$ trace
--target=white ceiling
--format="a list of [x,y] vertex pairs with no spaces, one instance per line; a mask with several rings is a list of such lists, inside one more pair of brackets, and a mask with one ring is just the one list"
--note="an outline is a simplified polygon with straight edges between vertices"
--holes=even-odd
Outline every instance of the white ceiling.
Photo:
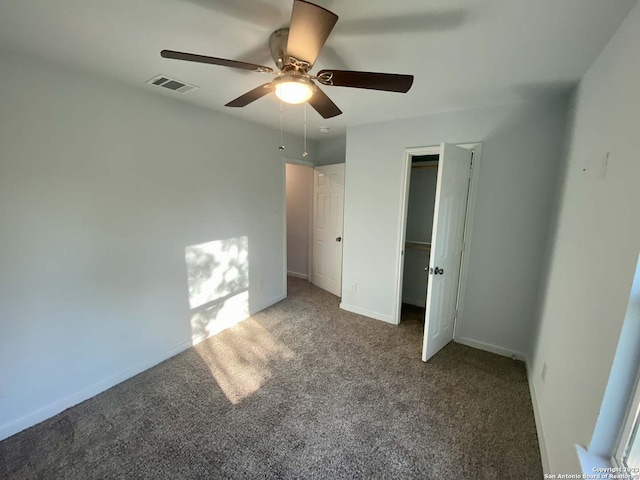
[[[323,68],[332,68],[414,74],[415,83],[407,95],[336,87],[322,87],[345,113],[327,121],[308,108],[309,136],[320,139],[319,126],[331,126],[331,134],[344,132],[345,126],[423,115],[429,113],[530,100],[566,89],[580,79],[637,0],[398,0],[391,2],[316,0],[318,4],[331,10],[341,17],[311,73]],[[279,103],[270,95],[242,109],[225,108],[224,104],[269,79],[268,75],[222,67],[190,63],[160,58],[160,50],[168,49],[241,60],[273,66],[266,41],[273,30],[288,25],[293,0],[0,0],[0,47],[10,51],[25,52],[90,71],[212,109],[277,127]],[[183,95],[143,84],[158,73],[200,86],[198,90]],[[285,106],[285,129],[301,134],[303,106]]]

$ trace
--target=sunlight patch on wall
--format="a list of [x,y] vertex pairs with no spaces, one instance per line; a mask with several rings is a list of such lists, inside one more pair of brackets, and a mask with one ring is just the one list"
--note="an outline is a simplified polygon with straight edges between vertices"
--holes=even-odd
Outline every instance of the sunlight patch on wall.
[[220,388],[228,400],[234,404],[238,404],[262,387],[266,381],[273,377],[276,368],[294,357],[294,352],[274,338],[266,329],[252,318],[248,318],[232,328],[223,331],[208,340],[196,346],[196,350],[208,367]]
[[193,343],[197,343],[228,328],[235,326],[241,321],[249,317],[249,292],[245,291],[219,302],[212,306],[199,310],[191,316],[191,327]]
[[248,238],[244,236],[193,245],[185,247],[185,259],[187,271],[188,299],[191,312],[190,322],[192,335],[192,345],[235,325],[249,316],[249,281]]
[[190,309],[194,309],[206,304],[248,289],[249,285],[248,239],[245,235],[241,237],[232,238],[188,246],[185,249],[185,259],[187,267]]

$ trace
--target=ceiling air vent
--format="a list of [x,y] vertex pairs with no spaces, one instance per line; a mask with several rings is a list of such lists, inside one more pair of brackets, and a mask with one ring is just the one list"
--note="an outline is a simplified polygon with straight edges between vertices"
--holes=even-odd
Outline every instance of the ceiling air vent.
[[153,78],[147,81],[146,83],[151,85],[155,85],[170,90],[180,93],[186,93],[199,87],[192,85],[186,83],[181,81],[176,80],[165,75],[158,75]]

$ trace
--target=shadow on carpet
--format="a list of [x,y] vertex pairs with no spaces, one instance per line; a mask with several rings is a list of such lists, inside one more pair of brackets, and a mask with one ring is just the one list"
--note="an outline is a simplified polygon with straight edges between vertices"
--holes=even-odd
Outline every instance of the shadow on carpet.
[[409,314],[398,327],[340,310],[338,298],[301,280],[290,278],[289,298],[204,342],[52,418],[0,442],[0,477],[14,479],[52,479],[125,478],[158,479],[196,478],[343,479],[399,478],[434,479],[537,479],[543,476],[524,363],[452,343],[427,363],[421,362],[422,316]]

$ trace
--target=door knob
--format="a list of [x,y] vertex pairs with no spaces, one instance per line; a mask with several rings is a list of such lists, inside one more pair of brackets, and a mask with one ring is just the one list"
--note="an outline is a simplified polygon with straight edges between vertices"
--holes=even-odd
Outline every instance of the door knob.
[[336,240],[336,242],[341,242],[342,238],[343,237],[337,237]]

